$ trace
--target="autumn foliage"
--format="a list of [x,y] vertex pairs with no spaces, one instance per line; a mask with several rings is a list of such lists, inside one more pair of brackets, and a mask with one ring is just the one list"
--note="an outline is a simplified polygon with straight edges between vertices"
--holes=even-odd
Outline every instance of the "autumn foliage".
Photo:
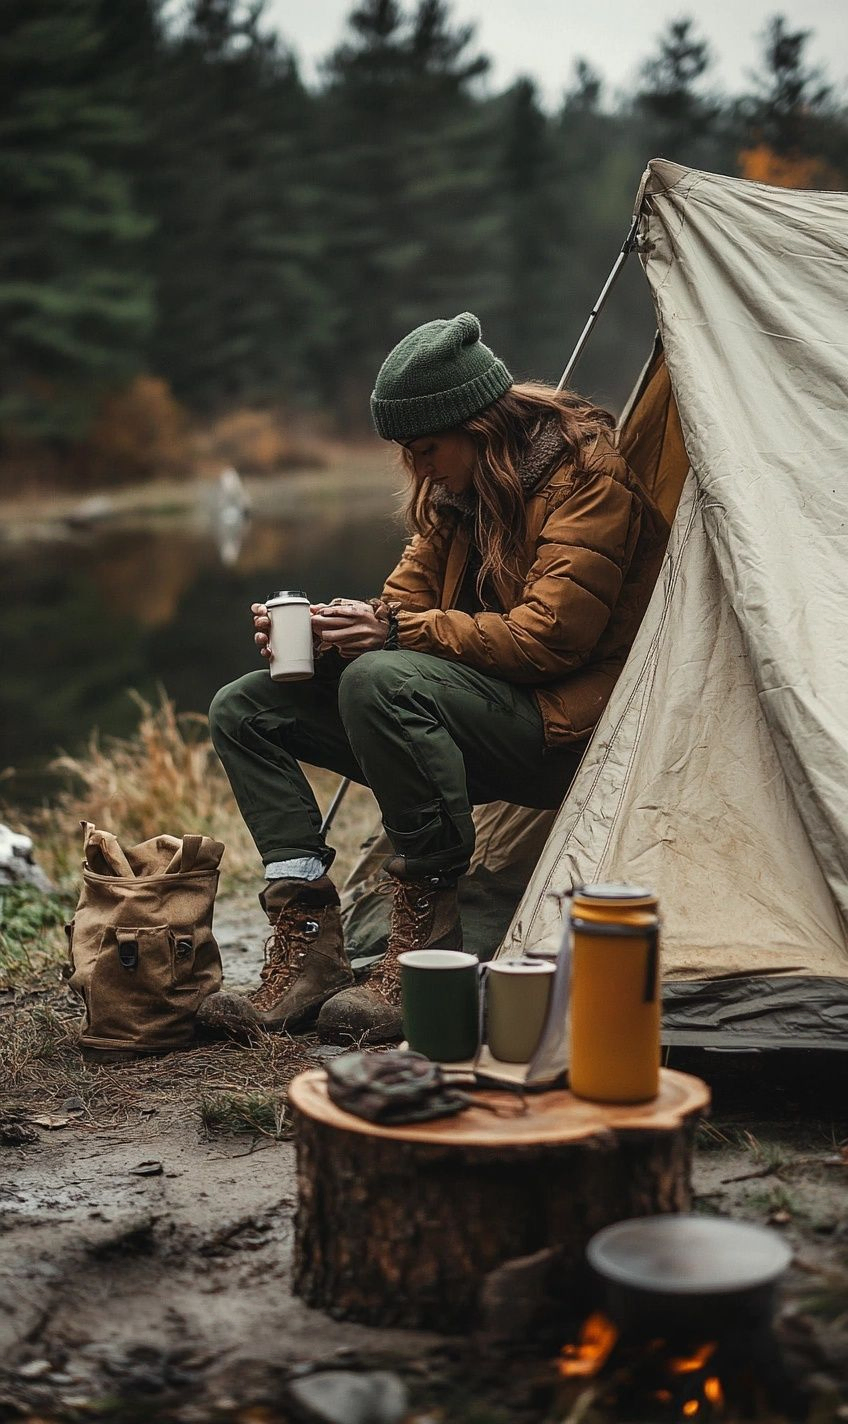
[[797,153],[788,155],[775,152],[768,144],[761,142],[752,147],[741,150],[738,156],[740,177],[770,185],[795,189],[839,190],[844,186],[841,176],[823,157],[802,155]]
[[173,477],[185,473],[189,457],[186,414],[174,397],[165,381],[155,376],[139,375],[123,390],[111,394],[102,405],[80,453],[80,473],[85,472],[86,482],[94,486],[109,487],[148,480],[157,477]]

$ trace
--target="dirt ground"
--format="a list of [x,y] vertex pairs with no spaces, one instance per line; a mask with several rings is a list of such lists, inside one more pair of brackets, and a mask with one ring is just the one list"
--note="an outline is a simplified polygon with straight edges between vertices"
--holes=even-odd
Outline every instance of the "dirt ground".
[[[585,1392],[557,1385],[550,1360],[487,1353],[480,1342],[368,1329],[308,1310],[291,1294],[289,1282],[296,1189],[294,1147],[287,1134],[285,1087],[293,1073],[328,1053],[313,1039],[279,1039],[256,1050],[212,1046],[140,1065],[83,1067],[72,1041],[77,1009],[57,982],[23,995],[0,995],[0,1033],[20,1014],[50,1027],[58,1046],[0,1092],[0,1127],[8,1144],[0,1147],[0,1419],[198,1420],[235,1418],[256,1424],[301,1417],[292,1394],[293,1382],[325,1370],[390,1371],[408,1388],[406,1414],[424,1424],[506,1424],[507,1420],[596,1421],[612,1418]],[[848,1419],[848,1129],[844,1067],[811,1074],[809,1065],[723,1064],[717,1060],[700,1066],[715,1088],[716,1110],[698,1134],[694,1177],[695,1209],[774,1225],[793,1245],[795,1261],[781,1310],[780,1330],[802,1391],[801,1417],[815,1424]],[[218,902],[216,926],[230,986],[254,983],[261,963],[265,923],[253,899],[241,894]]]

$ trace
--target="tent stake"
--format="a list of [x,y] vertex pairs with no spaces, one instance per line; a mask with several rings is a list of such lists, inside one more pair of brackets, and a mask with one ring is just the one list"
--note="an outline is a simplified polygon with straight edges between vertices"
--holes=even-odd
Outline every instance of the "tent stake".
[[[635,248],[639,214],[636,214],[617,258],[598,297],[556,388],[558,392],[566,385],[586,345],[603,307],[623,267],[627,257]],[[351,783],[350,778],[342,778],[337,788],[320,828],[322,836],[328,831],[344,798]]]
[[567,384],[586,345],[600,313],[623,267],[628,255],[635,249],[639,214],[634,217],[619,254],[604,284],[557,386],[557,391],[561,391]]

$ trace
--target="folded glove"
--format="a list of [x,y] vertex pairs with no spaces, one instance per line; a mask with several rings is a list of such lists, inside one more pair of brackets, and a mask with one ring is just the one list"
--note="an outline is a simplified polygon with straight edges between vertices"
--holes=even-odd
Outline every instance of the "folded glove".
[[455,1114],[469,1106],[472,1099],[445,1084],[441,1068],[422,1055],[402,1050],[394,1050],[382,1053],[351,1052],[332,1059],[327,1068],[328,1096],[341,1109],[371,1122],[388,1125],[418,1122]]

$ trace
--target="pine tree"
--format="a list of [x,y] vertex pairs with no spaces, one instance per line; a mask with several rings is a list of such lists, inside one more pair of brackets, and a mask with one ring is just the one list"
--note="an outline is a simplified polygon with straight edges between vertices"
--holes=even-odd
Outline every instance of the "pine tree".
[[505,230],[505,273],[506,313],[495,329],[516,376],[547,378],[558,376],[562,358],[563,277],[571,225],[566,212],[566,193],[560,180],[561,160],[556,149],[552,125],[540,107],[535,86],[529,79],[520,79],[504,97],[502,121],[504,151],[499,194]]
[[298,244],[307,241],[298,210],[298,184],[305,180],[298,144],[308,125],[309,100],[290,55],[262,27],[262,3],[246,9],[236,0],[193,0],[183,32],[170,38],[163,55],[157,100],[159,237],[156,258],[159,315],[156,349],[159,365],[182,398],[207,409],[248,401],[279,398],[304,368],[305,286],[299,274]]
[[564,112],[573,115],[598,115],[603,85],[602,77],[589,63],[585,58],[577,57],[574,66],[572,85],[566,92],[563,104]]
[[473,84],[488,68],[485,59],[467,53],[473,35],[469,27],[452,28],[444,0],[421,0],[410,18],[394,0],[365,0],[349,17],[350,36],[327,59],[321,109],[321,138],[326,158],[322,171],[325,199],[323,227],[326,234],[324,269],[335,312],[332,339],[337,361],[327,371],[326,397],[349,424],[367,421],[367,396],[385,351],[413,324],[468,307],[480,308],[485,319],[487,303],[499,300],[488,283],[493,265],[486,260],[497,225],[486,195],[494,171],[488,106],[474,101]]
[[763,35],[763,73],[757,77],[755,92],[743,101],[743,110],[753,136],[766,144],[777,154],[799,156],[814,151],[820,136],[817,120],[825,111],[831,91],[819,70],[805,64],[805,51],[811,32],[807,30],[789,31],[784,17],[776,16],[769,23]]
[[143,365],[152,318],[152,303],[142,255],[151,224],[138,212],[127,173],[143,134],[138,116],[115,88],[105,60],[99,0],[2,0],[0,8],[4,41],[0,54],[0,189],[5,210],[0,233],[0,424],[6,431],[68,440],[83,433],[103,392],[121,384]]
[[651,149],[677,161],[707,167],[712,156],[711,143],[720,111],[720,105],[704,92],[701,82],[713,61],[708,44],[697,36],[692,19],[684,18],[670,22],[660,36],[658,51],[642,65],[640,86],[636,95],[636,107],[645,122],[647,142]]

